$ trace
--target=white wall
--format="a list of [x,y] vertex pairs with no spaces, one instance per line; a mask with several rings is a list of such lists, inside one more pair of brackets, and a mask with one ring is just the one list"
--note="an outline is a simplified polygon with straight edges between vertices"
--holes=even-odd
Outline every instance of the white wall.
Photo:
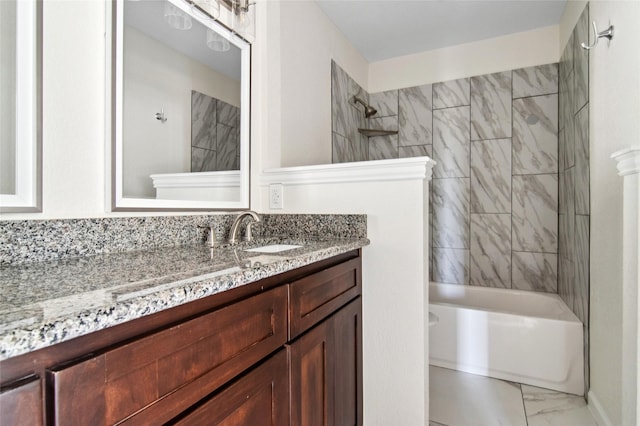
[[[191,172],[191,90],[197,91],[240,108],[240,82],[230,78],[186,56],[130,26],[126,26],[124,32],[124,103],[126,107],[123,129],[124,136],[123,189],[124,196],[138,198],[154,198],[156,194],[150,178],[150,174]],[[163,124],[153,116],[162,108],[168,119]]]
[[558,41],[558,25],[530,31],[414,54],[372,63],[369,68],[368,89],[370,93],[439,82],[514,69],[557,62],[560,56]]
[[280,14],[281,102],[281,166],[287,166],[331,163],[331,60],[333,59],[362,86],[366,88],[368,65],[366,61],[328,19],[314,1],[282,1],[280,5]]
[[622,424],[622,362],[621,317],[623,304],[621,251],[622,247],[622,178],[617,175],[616,163],[609,157],[614,151],[640,143],[640,51],[637,46],[640,41],[640,3],[628,1],[590,1],[590,21],[595,20],[603,29],[610,24],[615,25],[615,35],[609,46],[602,40],[596,49],[590,52],[590,144],[591,188],[590,296],[591,364],[591,389],[589,400],[600,406],[613,426]]

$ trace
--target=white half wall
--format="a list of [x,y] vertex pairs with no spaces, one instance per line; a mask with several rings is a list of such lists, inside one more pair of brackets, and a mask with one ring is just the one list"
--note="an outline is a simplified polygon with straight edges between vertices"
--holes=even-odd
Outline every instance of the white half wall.
[[[367,213],[367,231],[371,244],[363,249],[363,334],[364,424],[371,426],[408,425],[426,425],[428,421],[429,400],[428,392],[428,261],[428,182],[433,162],[424,156],[410,159],[390,160],[268,170],[263,173],[260,186],[253,189],[259,192],[260,204],[259,211],[266,213]],[[283,184],[283,210],[269,210],[268,197],[270,183]]]
[[590,330],[591,388],[588,400],[595,399],[604,412],[598,415],[609,420],[611,425],[623,425],[622,411],[623,389],[623,343],[621,326],[624,300],[622,251],[623,245],[623,179],[618,176],[615,162],[610,157],[615,152],[638,144],[640,139],[640,52],[637,47],[640,36],[640,2],[626,1],[593,1],[589,3],[591,21],[595,20],[603,29],[610,24],[615,25],[615,34],[611,43],[601,40],[598,47],[590,52],[590,78],[589,85],[591,213],[590,270]]
[[526,67],[558,62],[560,57],[558,34],[559,26],[551,26],[530,31],[414,54],[371,63],[369,67],[368,86],[364,86],[370,93],[434,83]]

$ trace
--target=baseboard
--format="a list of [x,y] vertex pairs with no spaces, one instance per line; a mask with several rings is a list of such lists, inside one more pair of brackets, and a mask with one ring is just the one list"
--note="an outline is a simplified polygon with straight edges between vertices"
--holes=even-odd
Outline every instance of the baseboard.
[[608,417],[596,395],[590,390],[588,393],[588,408],[599,426],[614,426]]

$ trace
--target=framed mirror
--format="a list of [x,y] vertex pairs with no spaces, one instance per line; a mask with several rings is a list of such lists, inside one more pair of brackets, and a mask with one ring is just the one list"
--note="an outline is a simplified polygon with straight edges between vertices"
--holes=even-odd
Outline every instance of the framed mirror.
[[193,3],[182,0],[118,0],[113,2],[112,75],[112,191],[111,210],[228,210],[249,208],[250,83],[250,44],[210,17],[201,7],[202,0]]
[[42,2],[34,0],[1,0],[0,5],[0,94],[0,212],[42,212],[42,122]]

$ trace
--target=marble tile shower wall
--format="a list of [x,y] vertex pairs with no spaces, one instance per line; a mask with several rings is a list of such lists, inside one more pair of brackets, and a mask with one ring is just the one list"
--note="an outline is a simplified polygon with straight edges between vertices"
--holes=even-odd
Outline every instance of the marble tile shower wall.
[[240,138],[239,129],[240,109],[222,101],[196,91],[192,91],[191,160],[191,172],[239,170],[239,144]]
[[588,39],[589,25],[589,6],[587,6],[575,26],[569,41],[561,57],[559,69],[559,103],[560,107],[559,130],[559,259],[558,294],[584,324],[585,348],[585,379],[586,391],[589,387],[589,347],[589,241],[590,237],[589,134],[589,93],[588,89],[589,75],[588,64],[589,60],[588,52],[580,47],[580,43]]
[[[334,138],[334,162],[384,159],[428,155],[436,160],[431,188],[430,222],[432,227],[430,269],[433,280],[441,282],[551,292],[557,292],[558,238],[558,63],[372,94],[368,95],[369,102],[379,113],[365,121],[365,127],[388,130],[399,130],[397,135],[368,138],[368,156],[359,158],[338,156]],[[334,113],[339,111],[335,106],[340,100],[333,97]]]

